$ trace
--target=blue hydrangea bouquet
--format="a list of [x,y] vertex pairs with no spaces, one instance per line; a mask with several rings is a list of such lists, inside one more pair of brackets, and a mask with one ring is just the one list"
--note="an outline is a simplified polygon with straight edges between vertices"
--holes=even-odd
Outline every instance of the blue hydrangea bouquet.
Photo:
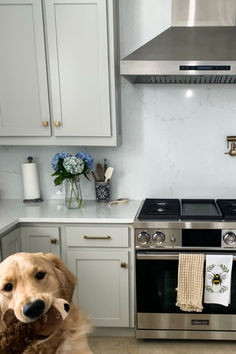
[[82,196],[80,184],[80,176],[83,175],[89,180],[88,174],[92,171],[93,167],[93,159],[88,153],[84,152],[79,152],[74,156],[66,152],[60,152],[56,153],[52,160],[52,167],[55,172],[51,175],[57,177],[53,180],[55,185],[60,185],[65,179],[65,200],[67,208],[77,208],[81,207],[82,203]]

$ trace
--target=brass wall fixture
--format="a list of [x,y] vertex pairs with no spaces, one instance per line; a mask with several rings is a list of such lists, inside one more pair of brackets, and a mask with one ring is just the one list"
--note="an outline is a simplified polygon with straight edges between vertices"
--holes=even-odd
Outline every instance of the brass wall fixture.
[[229,151],[224,154],[229,154],[231,156],[236,156],[236,136],[227,136],[227,148],[230,149]]

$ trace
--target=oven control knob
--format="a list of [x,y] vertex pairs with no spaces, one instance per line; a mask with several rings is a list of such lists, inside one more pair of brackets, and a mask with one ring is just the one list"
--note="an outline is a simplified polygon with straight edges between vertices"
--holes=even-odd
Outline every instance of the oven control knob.
[[229,246],[232,246],[236,244],[236,237],[235,233],[231,232],[227,232],[223,237],[223,241]]
[[153,241],[157,244],[159,245],[163,244],[164,240],[165,242],[165,237],[164,233],[163,233],[159,231],[157,231],[157,233],[156,231],[152,237]]
[[150,237],[148,233],[149,232],[143,231],[142,231],[138,234],[137,239],[140,244],[145,245],[150,241]]
[[176,238],[175,237],[171,237],[170,240],[173,244],[174,243],[176,242]]

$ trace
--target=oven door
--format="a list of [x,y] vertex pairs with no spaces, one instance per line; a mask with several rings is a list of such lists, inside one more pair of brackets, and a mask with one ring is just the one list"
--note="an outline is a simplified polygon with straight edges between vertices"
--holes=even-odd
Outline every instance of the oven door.
[[231,284],[231,304],[227,307],[214,304],[203,304],[204,310],[200,313],[193,312],[191,313],[181,311],[176,305],[177,289],[178,262],[179,253],[151,252],[137,252],[136,259],[136,295],[137,317],[137,329],[168,330],[184,330],[203,331],[207,330],[216,331],[236,331],[236,256],[234,256]]

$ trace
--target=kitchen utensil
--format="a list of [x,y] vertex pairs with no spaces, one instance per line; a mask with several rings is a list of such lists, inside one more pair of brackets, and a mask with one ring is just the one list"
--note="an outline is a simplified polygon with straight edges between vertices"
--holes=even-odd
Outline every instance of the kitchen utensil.
[[105,182],[106,182],[110,179],[111,179],[114,169],[113,167],[108,167],[105,173]]
[[99,180],[100,181],[104,181],[104,171],[102,166],[99,162],[96,166],[96,170]]
[[127,198],[118,198],[118,199],[111,201],[108,203],[108,206],[116,205],[117,203],[117,205],[124,204],[129,202],[129,199]]
[[104,174],[105,174],[107,167],[108,167],[106,158],[104,158]]
[[98,182],[98,180],[93,170],[92,172],[91,172],[94,178],[95,182]]

